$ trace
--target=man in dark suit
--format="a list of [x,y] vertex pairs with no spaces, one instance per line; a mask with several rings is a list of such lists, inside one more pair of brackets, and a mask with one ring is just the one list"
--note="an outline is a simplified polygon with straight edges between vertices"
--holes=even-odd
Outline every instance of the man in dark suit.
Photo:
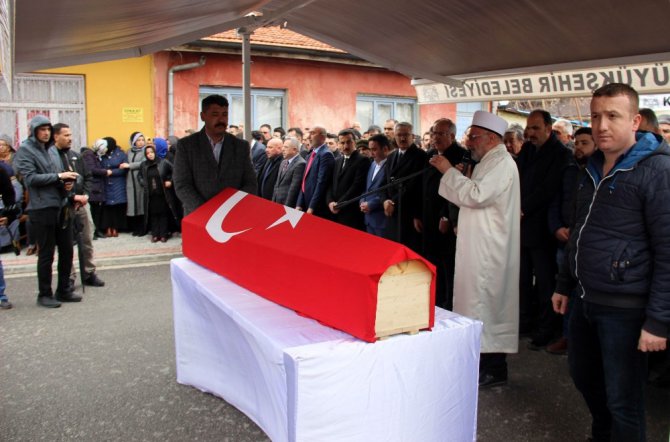
[[327,147],[325,143],[327,131],[324,127],[316,126],[309,130],[310,138],[311,152],[307,159],[307,163],[303,177],[296,208],[304,211],[309,214],[313,214],[325,218],[330,219],[330,212],[326,203],[326,193],[332,179],[334,163],[334,159],[333,155]]
[[[366,193],[377,189],[386,183],[386,164],[390,149],[390,143],[387,137],[380,134],[376,134],[369,139],[369,148],[371,152],[373,160],[369,168],[366,179]],[[385,196],[385,192],[378,192],[363,198],[359,202],[361,211],[364,215],[366,228],[367,232],[383,238],[387,225],[388,219],[384,213],[382,202]]]
[[340,157],[336,159],[332,181],[327,192],[328,207],[336,222],[360,230],[365,230],[364,216],[357,203],[353,203],[341,208],[336,208],[336,204],[355,198],[364,192],[366,177],[370,162],[356,150],[355,136],[351,129],[345,129],[338,133],[338,142],[341,153]]
[[175,158],[173,181],[176,193],[184,207],[184,215],[187,215],[228,186],[256,195],[257,189],[256,175],[250,157],[249,143],[226,132],[228,121],[228,101],[224,96],[212,95],[202,99],[202,110],[199,117],[205,122],[203,129],[179,140]]
[[[521,222],[520,289],[520,332],[530,332],[534,321],[536,325],[529,348],[535,350],[545,347],[560,329],[560,320],[553,310],[551,300],[555,285],[556,263],[555,259],[557,243],[548,226],[548,209],[561,187],[564,170],[569,164],[572,154],[557,138],[552,131],[552,120],[550,114],[543,110],[535,110],[528,116],[526,130],[529,141],[522,148],[517,159],[520,178],[521,204],[522,214]],[[533,304],[537,305],[537,313],[533,313]],[[535,290],[532,284],[535,280]]]
[[[422,177],[422,205],[420,226],[423,240],[422,248],[424,256],[436,266],[437,273],[436,286],[436,305],[451,310],[453,306],[453,287],[456,245],[456,236],[454,230],[457,220],[458,208],[438,194],[439,187],[442,174],[434,168],[426,171]],[[430,131],[432,148],[427,152],[428,156],[441,155],[446,157],[450,164],[461,164],[465,150],[456,141],[456,126],[451,119],[439,119],[434,124]]]
[[[405,245],[418,253],[421,251],[421,237],[415,225],[415,219],[418,223],[420,216],[421,178],[417,176],[401,184],[402,188],[395,186],[387,190],[384,206],[385,215],[390,218],[387,227],[385,237]],[[395,139],[398,149],[389,156],[387,167],[387,184],[420,171],[427,166],[427,154],[413,143],[414,137],[411,123],[402,122],[395,126]]]
[[261,172],[258,176],[258,196],[272,201],[272,198],[279,171],[282,158],[282,152],[283,142],[278,138],[273,138],[268,141],[266,149],[267,162]]
[[272,201],[285,205],[289,207],[295,208],[305,168],[306,162],[299,154],[301,143],[297,138],[289,137],[284,142],[282,151],[284,160],[280,164],[279,172],[273,193]]
[[252,136],[251,149],[251,157],[254,169],[257,175],[261,172],[267,160],[266,149],[265,151],[266,146],[262,143],[263,135],[258,131],[252,131],[251,136]]

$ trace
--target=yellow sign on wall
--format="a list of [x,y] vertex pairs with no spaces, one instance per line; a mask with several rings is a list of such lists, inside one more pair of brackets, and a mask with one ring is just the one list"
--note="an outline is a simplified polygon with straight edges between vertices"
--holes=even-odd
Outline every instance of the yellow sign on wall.
[[143,108],[137,107],[123,107],[122,110],[122,123],[143,123],[144,121],[143,112]]

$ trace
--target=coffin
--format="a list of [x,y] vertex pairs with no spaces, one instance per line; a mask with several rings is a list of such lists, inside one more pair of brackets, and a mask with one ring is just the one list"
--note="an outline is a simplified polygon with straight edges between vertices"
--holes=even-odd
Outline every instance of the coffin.
[[239,285],[276,303],[368,342],[394,334],[432,328],[434,321],[434,299],[435,269],[428,261],[404,246],[237,190],[228,188],[183,219],[182,226],[182,243],[184,255],[193,261],[229,279]]

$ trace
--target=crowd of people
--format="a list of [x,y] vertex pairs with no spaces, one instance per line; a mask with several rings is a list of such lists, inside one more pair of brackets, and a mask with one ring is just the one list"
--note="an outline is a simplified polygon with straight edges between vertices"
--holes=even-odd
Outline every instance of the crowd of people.
[[[66,125],[53,125],[41,115],[32,119],[30,136],[13,157],[13,164],[30,197],[28,211],[38,251],[39,304],[50,308],[81,299],[72,289],[72,219],[89,224],[81,207],[89,203],[95,232],[82,235],[97,238],[114,237],[125,228],[140,236],[150,232],[152,241],[167,241],[182,219],[228,186],[401,244],[423,255],[436,266],[436,305],[483,321],[479,383],[480,389],[508,383],[506,354],[518,351],[519,336],[530,336],[529,349],[569,355],[570,374],[593,415],[593,440],[644,440],[644,386],[647,379],[647,353],[658,352],[660,365],[667,364],[667,338],[670,325],[669,257],[670,199],[670,117],[657,118],[649,109],[638,109],[638,93],[624,84],[610,84],[595,91],[591,104],[591,127],[577,127],[538,108],[528,115],[525,126],[511,125],[493,113],[477,111],[459,144],[455,122],[447,118],[437,119],[426,133],[418,135],[410,123],[391,120],[363,131],[359,123],[332,133],[323,126],[280,128],[262,124],[247,143],[239,126],[228,126],[228,100],[216,94],[203,99],[200,115],[204,128],[183,138],[148,139],[140,132],[131,133],[127,152],[110,137],[99,139],[90,149],[82,148],[81,161],[69,151],[71,135]],[[58,282],[55,295],[50,285],[54,248],[59,247]],[[91,262],[84,279],[92,285],[102,285]],[[12,157],[0,145],[0,162]],[[7,305],[3,284],[0,277],[0,300]],[[0,185],[9,182],[0,171]]]
[[[424,255],[437,267],[436,304],[483,321],[479,381],[480,389],[505,384],[508,379],[506,354],[517,352],[520,334],[530,336],[529,349],[561,354],[567,352],[571,376],[593,415],[593,440],[645,440],[643,389],[648,377],[647,356],[651,353],[667,363],[667,338],[670,325],[670,294],[664,281],[668,259],[670,176],[668,137],[661,126],[670,124],[670,119],[655,120],[644,110],[639,113],[637,92],[625,84],[612,84],[595,91],[591,104],[592,127],[574,128],[569,121],[555,120],[541,108],[530,113],[523,128],[488,112],[478,111],[459,145],[453,120],[439,118],[420,139],[410,123],[389,120],[362,133],[360,126],[344,128],[335,134],[318,124],[309,128],[273,129],[267,124],[252,132],[250,145],[240,138],[239,127],[228,128],[228,102],[223,96],[209,96],[202,101],[203,129],[180,140],[175,158],[174,187],[188,214],[226,187],[233,187],[311,214],[398,242]],[[644,115],[652,122],[642,126]]]
[[[20,216],[24,216],[29,255],[37,254],[38,286],[37,304],[46,307],[59,307],[62,302],[80,302],[83,297],[74,291],[78,272],[72,265],[75,243],[79,254],[82,284],[101,288],[105,283],[97,276],[92,240],[117,237],[120,231],[129,231],[136,236],[143,236],[150,232],[152,242],[165,242],[180,229],[181,205],[174,192],[171,175],[177,137],[147,139],[139,132],[131,133],[129,151],[124,151],[111,136],[99,139],[90,147],[82,147],[78,153],[72,150],[72,131],[68,125],[62,123],[52,124],[45,116],[37,115],[31,120],[29,137],[15,151],[11,137],[0,134],[0,181],[3,206],[0,215],[0,225],[7,229]],[[6,310],[14,307],[5,292],[4,277],[0,261],[0,308]],[[56,247],[58,251],[58,273],[56,289],[52,289],[52,269]],[[21,248],[17,234],[11,233],[16,248]]]

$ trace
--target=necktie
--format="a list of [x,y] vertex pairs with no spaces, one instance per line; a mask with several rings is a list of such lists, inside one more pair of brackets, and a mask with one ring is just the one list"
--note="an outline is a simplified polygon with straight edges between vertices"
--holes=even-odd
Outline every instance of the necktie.
[[344,170],[345,167],[347,162],[348,158],[347,156],[344,156],[344,158],[342,166],[342,170]]
[[289,164],[288,160],[284,160],[282,167],[282,174],[283,174],[287,171]]
[[305,184],[306,178],[309,172],[316,154],[316,150],[312,150],[312,152],[310,155],[310,157],[306,167],[302,182],[302,191],[305,192]]

